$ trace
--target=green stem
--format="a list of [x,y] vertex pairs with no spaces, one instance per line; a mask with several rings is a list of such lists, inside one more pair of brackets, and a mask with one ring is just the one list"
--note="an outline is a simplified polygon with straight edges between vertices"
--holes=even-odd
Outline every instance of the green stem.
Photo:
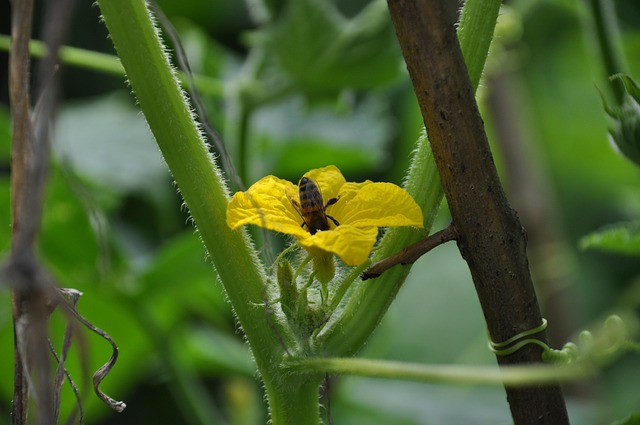
[[[618,47],[620,42],[619,32],[615,14],[615,7],[614,3],[607,0],[589,0],[589,6],[593,20],[595,35],[597,40],[605,71],[607,77],[620,73],[625,72],[626,68],[622,53]],[[613,86],[613,92],[617,105],[622,105],[624,98],[625,91],[622,81],[617,79],[610,82]]]
[[[117,76],[125,76],[125,71],[117,56],[107,54],[68,46],[61,46],[58,53],[60,60],[63,64]],[[198,90],[203,93],[212,96],[220,98],[223,94],[223,85],[221,81],[207,76],[199,75],[194,75],[195,84]],[[40,58],[45,57],[48,53],[47,47],[43,42],[36,40],[31,40],[29,44],[29,49],[30,53],[33,57]],[[9,51],[11,40],[9,36],[0,34],[0,51]],[[181,71],[179,77],[181,82],[185,88],[188,88],[188,80]]]
[[285,424],[290,425],[320,425],[320,419],[318,393],[319,386],[324,374],[311,373],[303,376],[290,374],[285,378],[287,382],[282,382],[282,385],[275,387],[267,387],[267,397],[269,401],[271,414],[270,424],[277,425]]
[[341,279],[337,286],[329,296],[331,303],[329,307],[329,311],[332,312],[336,310],[350,287],[358,278],[364,270],[368,268],[372,262],[368,261],[350,271],[348,275]]
[[256,253],[244,231],[232,231],[226,224],[227,190],[220,172],[211,156],[174,72],[170,65],[144,0],[98,0],[101,12],[135,95],[177,184],[211,258],[249,344],[263,381],[270,405],[272,424],[313,424],[319,422],[317,392],[320,379],[284,379],[280,365],[284,352],[283,344],[287,334],[281,323],[265,309],[264,288],[266,279]]
[[501,2],[500,0],[475,0],[473,1],[467,1],[463,10],[458,28],[458,38],[472,86],[477,90],[489,50],[499,13]]
[[[376,327],[404,282],[410,270],[410,266],[399,266],[386,271],[380,278],[365,282],[359,281],[352,283],[353,291],[341,315],[318,334],[318,342],[323,343],[325,352],[338,356],[355,354]],[[425,228],[430,230],[443,196],[437,169],[432,159],[427,138],[422,136],[414,157],[414,162],[410,170],[406,188],[422,208],[425,219]],[[393,228],[388,231],[381,240],[380,245],[373,258],[374,262],[387,257],[425,236],[425,232],[404,228]]]
[[[350,300],[339,316],[329,322],[327,327],[318,334],[317,345],[324,345],[325,352],[336,356],[351,355],[357,352],[377,326],[405,280],[412,266],[396,266],[383,274],[380,278],[365,282],[356,282]],[[443,197],[443,192],[436,166],[426,136],[422,136],[418,142],[418,147],[414,153],[412,165],[406,183],[406,189],[423,209],[425,233],[405,228],[394,228],[389,230],[380,242],[380,247],[374,255],[373,262],[378,261],[396,253],[406,246],[417,241],[430,231]],[[468,0],[465,5],[461,19],[458,37],[473,86],[477,89],[494,31],[501,0]]]
[[536,384],[548,384],[588,378],[594,374],[594,369],[577,365],[560,367],[548,365],[513,366],[498,368],[494,366],[432,365],[357,358],[304,358],[287,360],[285,364],[292,373],[305,374],[315,374],[319,373],[362,376],[391,379],[402,379],[433,383],[440,383],[470,385],[480,384],[522,386],[528,386]]
[[[118,76],[123,76],[125,72],[121,64],[116,56],[67,46],[61,46],[58,53],[60,59],[64,64],[97,71]],[[29,44],[29,51],[32,56],[38,58],[42,58],[48,54],[48,50],[46,46],[43,42],[36,40],[31,40]],[[11,38],[9,36],[0,34],[0,50],[5,51],[10,51]]]

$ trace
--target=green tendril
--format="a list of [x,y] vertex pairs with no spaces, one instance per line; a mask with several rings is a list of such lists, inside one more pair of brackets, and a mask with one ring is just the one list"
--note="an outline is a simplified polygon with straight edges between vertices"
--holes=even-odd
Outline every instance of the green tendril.
[[498,356],[504,356],[512,354],[528,344],[536,344],[544,350],[541,356],[543,361],[553,363],[557,365],[567,365],[580,362],[602,362],[621,350],[640,351],[640,344],[629,340],[628,332],[622,319],[616,315],[611,315],[605,321],[602,331],[594,335],[588,331],[579,332],[578,343],[568,342],[560,350],[552,349],[544,342],[530,336],[543,331],[547,328],[547,321],[543,318],[542,325],[520,333],[500,343],[489,341],[489,349]]
[[489,343],[489,349],[498,356],[506,356],[512,354],[527,345],[532,344],[538,345],[546,352],[552,349],[547,344],[535,338],[526,338],[543,331],[547,328],[547,320],[543,318],[542,320],[542,324],[536,327],[519,333],[503,342],[497,343],[490,340]]

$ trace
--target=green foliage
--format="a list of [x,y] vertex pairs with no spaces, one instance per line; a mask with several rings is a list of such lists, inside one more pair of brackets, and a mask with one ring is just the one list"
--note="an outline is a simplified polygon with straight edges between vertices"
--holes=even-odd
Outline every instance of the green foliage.
[[388,84],[398,78],[401,70],[397,46],[390,23],[385,2],[377,0],[370,3],[353,18],[345,18],[332,3],[319,0],[301,0],[287,3],[280,19],[251,37],[252,43],[265,49],[266,54],[276,59],[278,65],[297,88],[312,94],[325,96],[333,96],[348,87],[354,89],[372,89]]
[[[123,86],[122,92],[91,98],[65,99],[57,121],[54,156],[39,251],[62,285],[83,291],[78,310],[94,323],[111,333],[120,346],[120,360],[104,384],[107,392],[130,403],[127,411],[115,418],[90,394],[85,397],[87,423],[139,423],[142,416],[149,422],[254,424],[266,422],[261,384],[255,381],[255,366],[198,236],[193,229],[141,115]],[[287,1],[271,20],[252,23],[239,2],[167,2],[169,16],[179,29],[194,68],[216,82],[214,91],[202,90],[213,123],[224,133],[234,159],[248,162],[248,182],[269,173],[294,180],[310,168],[336,162],[351,179],[400,180],[392,171],[408,169],[407,153],[420,134],[421,125],[383,2],[374,2],[358,12],[344,13],[341,2]],[[519,129],[532,139],[529,161],[548,173],[548,192],[557,203],[559,229],[553,244],[540,248],[554,273],[568,278],[539,290],[546,301],[563,289],[570,300],[560,316],[571,316],[574,329],[626,305],[637,309],[637,261],[580,252],[574,244],[582,235],[611,221],[624,223],[584,237],[584,247],[637,255],[638,169],[612,152],[605,143],[607,126],[592,80],[598,72],[581,31],[580,12],[573,2],[511,2],[510,6],[524,28],[522,39],[500,47],[514,79],[510,80]],[[442,247],[417,263],[377,330],[360,354],[365,357],[424,363],[493,365],[480,310],[466,266],[453,245]],[[337,379],[331,386],[331,412],[335,423],[401,424],[450,423],[509,423],[509,415],[502,390],[480,386],[431,385],[350,377]],[[570,407],[573,424],[593,425],[624,417],[637,406],[638,355],[630,355],[608,365],[596,379],[606,397]],[[0,223],[0,257],[4,257],[9,246],[9,122],[6,112],[0,113]],[[8,292],[0,292],[1,377],[12,377],[10,355],[12,336]],[[248,132],[243,139],[233,137],[233,93],[239,86],[251,107]],[[108,347],[99,339],[88,336],[90,363],[95,368],[104,362]],[[626,50],[637,51],[638,26],[627,13],[625,29]],[[10,378],[1,380],[0,424],[9,423],[5,414],[12,391]],[[247,71],[259,52],[266,56],[246,83]],[[370,281],[371,298],[388,291],[379,281]],[[484,113],[485,121],[494,127],[503,118]],[[65,392],[64,412],[72,410],[73,396]],[[446,225],[449,217],[443,209],[435,227]],[[55,317],[52,329],[59,334],[63,318]],[[617,423],[638,423],[637,413]],[[245,158],[238,158],[239,144],[246,143]],[[71,369],[76,381],[82,382],[81,370]],[[539,271],[540,261],[532,257],[532,268]],[[534,207],[515,206],[520,214]],[[556,249],[559,244],[569,248],[560,255]],[[502,171],[512,166],[504,159]],[[551,330],[560,321],[549,320]],[[248,308],[258,308],[261,298]],[[492,90],[487,79],[481,85]]]
[[633,413],[622,419],[611,423],[611,425],[639,425],[640,423],[640,414],[636,413]]
[[610,252],[635,256],[640,256],[640,221],[627,222],[609,225],[602,229],[584,236],[580,241],[580,247],[583,249],[596,249]]
[[346,172],[364,174],[379,167],[384,163],[387,143],[394,127],[384,95],[372,93],[353,106],[349,106],[347,101],[338,101],[336,105],[327,104],[307,105],[302,97],[295,97],[272,103],[266,108],[256,111],[252,131],[256,138],[251,142],[257,149],[251,156],[256,158],[254,170],[265,170],[250,177],[257,179],[269,173],[284,177],[291,176],[291,180],[295,181],[305,172],[316,167],[320,164],[332,164]]
[[630,76],[622,74],[616,74],[611,77],[611,81],[622,81],[624,89],[624,96],[621,104],[613,106],[607,104],[603,96],[603,102],[605,110],[614,123],[610,130],[610,134],[616,145],[624,155],[638,165],[640,165],[640,89],[635,82]]

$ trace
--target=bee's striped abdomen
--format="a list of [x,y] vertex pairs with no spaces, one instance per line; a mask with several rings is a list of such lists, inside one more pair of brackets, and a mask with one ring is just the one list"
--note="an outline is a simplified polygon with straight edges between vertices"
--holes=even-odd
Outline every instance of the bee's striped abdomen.
[[313,213],[321,211],[324,211],[324,205],[322,195],[319,188],[313,180],[303,177],[299,183],[299,189],[300,205],[303,213]]
[[325,207],[321,192],[319,188],[315,182],[307,177],[303,177],[299,183],[299,193],[301,214],[308,229],[311,234],[315,234],[318,230],[329,230],[330,228],[325,211]]

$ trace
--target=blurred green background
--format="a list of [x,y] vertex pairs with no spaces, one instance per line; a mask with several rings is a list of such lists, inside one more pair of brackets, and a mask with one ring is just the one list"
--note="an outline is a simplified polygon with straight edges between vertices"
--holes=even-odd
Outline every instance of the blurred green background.
[[[258,424],[267,422],[261,389],[250,356],[207,257],[149,131],[123,79],[79,68],[65,68],[53,143],[53,164],[47,192],[38,252],[62,285],[83,291],[78,309],[86,318],[112,335],[121,349],[118,363],[102,385],[106,392],[129,405],[122,414],[111,413],[90,391],[84,396],[86,424],[198,423],[184,398],[187,392],[200,401],[212,424]],[[271,23],[261,24],[260,2],[185,0],[178,2],[166,0],[158,2],[180,34],[193,71],[219,80],[225,90],[217,94],[201,93],[212,124],[220,131],[247,185],[269,173],[294,181],[311,168],[336,163],[349,180],[402,181],[409,154],[421,130],[421,119],[382,1],[271,1],[278,12]],[[505,188],[529,235],[530,264],[555,348],[618,309],[640,313],[640,269],[637,258],[577,249],[580,237],[605,225],[640,217],[640,170],[610,146],[599,90],[608,97],[608,85],[594,39],[586,1],[573,0],[511,1],[501,15],[496,38],[479,93],[479,102]],[[426,363],[495,364],[487,345],[483,319],[467,267],[452,243],[420,259],[382,324],[362,352],[361,356]],[[331,413],[335,424],[508,424],[510,417],[503,389],[489,386],[468,387],[356,378],[337,378],[330,387]],[[606,365],[598,378],[565,386],[573,424],[604,424],[619,419],[640,407],[640,358],[629,353]],[[0,291],[0,422],[8,425],[13,373],[13,342],[9,290]],[[78,1],[68,44],[87,49],[114,53],[96,7]],[[6,257],[10,241],[9,171],[10,127],[5,91],[0,117],[0,259]],[[630,75],[640,77],[640,7],[635,0],[615,1]],[[86,339],[93,371],[110,357],[109,344],[88,333]],[[68,362],[78,385],[86,384],[76,353]],[[60,343],[63,317],[53,317],[52,338]],[[73,409],[73,394],[65,389],[64,412]],[[448,225],[448,214],[444,206],[437,226]]]

